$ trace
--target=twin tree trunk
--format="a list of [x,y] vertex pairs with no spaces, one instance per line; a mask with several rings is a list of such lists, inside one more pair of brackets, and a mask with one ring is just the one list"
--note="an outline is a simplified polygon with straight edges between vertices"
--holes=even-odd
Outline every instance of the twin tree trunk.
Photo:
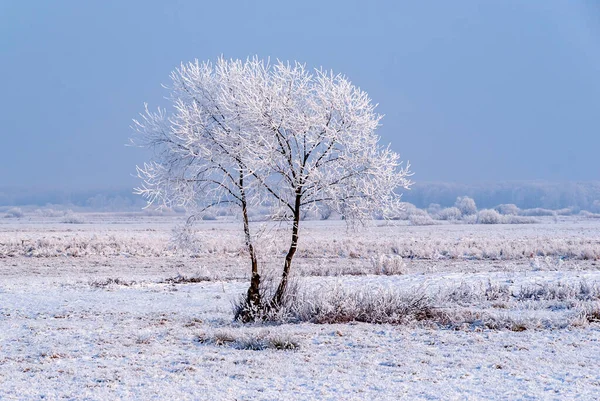
[[[249,253],[251,261],[252,273],[250,285],[247,294],[245,309],[240,316],[241,320],[246,322],[254,320],[260,312],[265,312],[278,309],[283,306],[288,284],[292,260],[297,249],[300,217],[301,199],[301,190],[297,190],[295,199],[293,219],[292,234],[290,246],[286,255],[281,280],[272,299],[266,303],[261,299],[260,286],[260,276],[258,272],[258,265],[255,251],[251,240],[249,222],[247,212],[246,202],[244,193],[242,193],[242,210],[246,243]],[[242,178],[240,181],[243,184]]]
[[239,184],[241,189],[241,201],[245,241],[251,261],[251,284],[248,290],[245,308],[241,313],[240,317],[244,321],[253,320],[255,313],[260,307],[262,303],[260,291],[260,276],[258,272],[258,263],[255,250],[253,245],[251,236],[248,216],[246,195],[244,189],[243,174],[240,172]]

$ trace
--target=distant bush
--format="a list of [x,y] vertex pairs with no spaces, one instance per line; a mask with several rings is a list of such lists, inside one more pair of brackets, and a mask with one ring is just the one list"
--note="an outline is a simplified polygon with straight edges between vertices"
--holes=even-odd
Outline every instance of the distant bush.
[[68,213],[61,219],[61,223],[68,224],[82,224],[86,223],[85,219],[81,216],[75,214],[69,213]]
[[460,210],[456,207],[452,207],[443,209],[437,214],[437,218],[440,220],[460,220],[462,216],[462,214]]
[[410,225],[417,226],[421,226],[432,225],[436,224],[436,223],[428,213],[420,209],[418,209],[418,210],[423,213],[416,213],[410,216],[409,219]]
[[590,209],[590,211],[596,213],[600,213],[600,200],[594,200]]
[[492,209],[482,209],[477,215],[477,223],[480,224],[498,224],[502,222],[502,216],[496,211]]
[[19,208],[15,208],[8,209],[4,217],[7,218],[22,218],[24,215],[23,211]]
[[175,213],[172,208],[162,207],[160,208],[147,208],[143,209],[143,214],[146,216],[161,216],[174,215]]
[[499,212],[500,214],[505,215],[519,215],[520,209],[514,204],[502,204],[497,206],[496,206],[495,210]]
[[436,216],[442,209],[441,205],[436,203],[432,203],[428,205],[427,211],[430,215],[431,216]]
[[532,224],[539,223],[539,221],[532,217],[528,216],[504,215],[506,216],[502,216],[502,223],[507,224]]
[[319,215],[320,220],[328,220],[332,216],[333,210],[329,205],[325,204],[323,205],[319,205],[318,211]]
[[463,197],[458,197],[456,201],[454,206],[456,207],[461,211],[462,215],[473,215],[477,213],[477,207],[475,202],[472,198],[465,196]]
[[216,216],[222,217],[226,216],[230,216],[232,213],[230,212],[232,211],[227,208],[223,208],[225,207],[216,209]]
[[554,211],[555,214],[561,216],[570,216],[578,213],[579,211],[579,209],[577,208],[571,207],[569,208],[565,208],[559,209]]
[[414,205],[410,203],[406,202],[401,202],[400,205],[401,209],[396,216],[393,217],[394,220],[409,220],[410,216],[411,216],[416,213],[419,213],[419,209]]
[[544,216],[554,216],[555,212],[552,210],[541,208],[534,208],[530,209],[525,209],[520,211],[519,214],[523,216],[535,216],[539,217]]
[[593,213],[584,210],[579,213],[579,216],[581,216],[585,218],[599,219],[600,217],[600,213]]
[[478,217],[475,213],[475,215],[471,215],[463,216],[461,220],[464,224],[477,224]]
[[61,217],[65,215],[65,211],[57,210],[50,208],[45,208],[41,209],[36,209],[34,213],[37,215],[44,217]]

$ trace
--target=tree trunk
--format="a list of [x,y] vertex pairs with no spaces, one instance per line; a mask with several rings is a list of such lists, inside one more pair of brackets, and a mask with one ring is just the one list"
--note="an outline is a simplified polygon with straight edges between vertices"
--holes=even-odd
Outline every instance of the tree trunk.
[[256,314],[262,307],[261,303],[260,284],[260,276],[258,272],[258,264],[256,255],[252,241],[250,230],[245,192],[243,188],[243,177],[240,173],[241,202],[242,206],[243,223],[245,238],[245,243],[248,250],[251,261],[251,279],[250,286],[248,290],[245,304],[242,310],[238,312],[238,318],[245,322],[254,321]]
[[271,308],[277,309],[281,307],[286,293],[292,260],[297,249],[300,217],[301,191],[300,187],[296,192],[293,221],[291,244],[286,256],[281,280],[276,292],[271,302]]

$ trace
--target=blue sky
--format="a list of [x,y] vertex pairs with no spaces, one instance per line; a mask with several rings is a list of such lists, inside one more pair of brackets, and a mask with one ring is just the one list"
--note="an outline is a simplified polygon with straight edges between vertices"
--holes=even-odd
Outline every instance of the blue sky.
[[220,55],[230,58],[245,58],[252,55],[305,62],[312,67],[322,67],[346,74],[354,83],[367,91],[385,116],[380,132],[383,140],[412,163],[416,181],[493,182],[519,180],[600,180],[600,3],[592,1],[323,1],[280,2],[276,1],[217,2],[187,1],[31,1],[0,1],[0,75],[3,81],[0,103],[0,187],[79,189],[135,186],[137,182],[131,175],[146,156],[141,150],[124,146],[132,134],[128,126],[147,101],[151,106],[165,105],[163,84],[168,83],[169,72],[183,61],[214,59]]

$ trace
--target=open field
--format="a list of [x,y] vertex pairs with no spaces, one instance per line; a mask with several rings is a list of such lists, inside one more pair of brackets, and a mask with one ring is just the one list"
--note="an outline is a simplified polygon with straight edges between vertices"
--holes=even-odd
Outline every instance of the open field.
[[[305,221],[299,250],[294,261],[304,306],[286,316],[281,324],[241,325],[232,321],[232,301],[247,289],[248,268],[239,227],[233,222],[203,221],[189,247],[182,250],[170,243],[173,228],[182,222],[181,217],[128,214],[88,214],[81,224],[66,224],[50,217],[0,221],[0,399],[39,399],[299,399],[600,399],[600,221],[567,218],[528,225],[486,225],[444,224],[432,226],[386,225],[378,221],[372,229],[349,233],[340,221]],[[378,325],[357,321],[331,323],[342,308],[349,317],[370,295],[400,301],[424,298],[424,314],[401,316]],[[254,224],[262,230],[260,259],[266,270],[281,268],[288,231]]]

